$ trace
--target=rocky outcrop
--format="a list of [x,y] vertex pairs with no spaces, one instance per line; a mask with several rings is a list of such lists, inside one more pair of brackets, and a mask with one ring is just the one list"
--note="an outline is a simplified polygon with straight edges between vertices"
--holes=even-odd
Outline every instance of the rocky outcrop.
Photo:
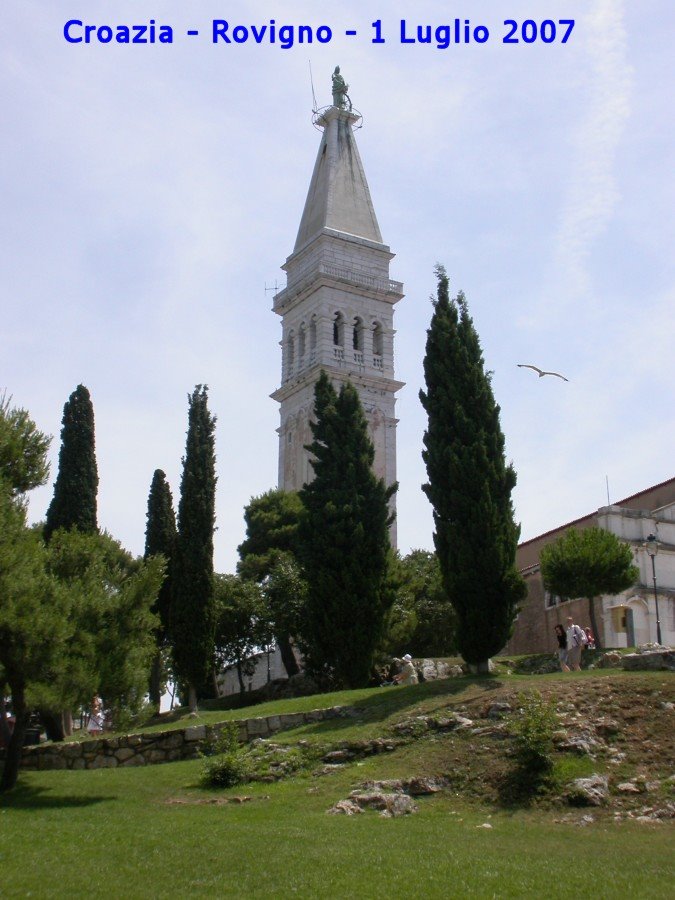
[[624,655],[621,662],[623,669],[631,671],[640,670],[675,671],[675,651],[667,648],[658,648],[654,649],[645,647],[646,648],[639,648],[637,653]]
[[571,805],[578,806],[601,806],[607,803],[609,795],[609,784],[608,777],[603,775],[596,774],[586,778],[580,778],[573,781],[569,786],[566,795],[568,801]]

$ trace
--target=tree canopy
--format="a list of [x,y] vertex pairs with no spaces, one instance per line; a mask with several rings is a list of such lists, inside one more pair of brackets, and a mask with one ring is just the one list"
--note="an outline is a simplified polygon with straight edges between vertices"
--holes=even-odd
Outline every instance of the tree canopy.
[[79,384],[64,406],[62,424],[58,471],[54,487],[54,496],[47,511],[44,532],[45,540],[49,541],[56,529],[76,529],[86,532],[97,531],[97,505],[98,475],[95,451],[94,411],[88,388]]
[[268,647],[272,641],[272,631],[267,607],[261,589],[256,583],[242,580],[238,575],[214,575],[216,620],[215,635],[216,658],[220,666],[232,663],[236,665],[241,693],[245,691],[243,675],[253,675],[252,655],[259,649]]
[[26,409],[11,406],[11,398],[6,395],[0,396],[0,478],[10,490],[13,496],[18,496],[46,483],[49,473],[49,467],[46,456],[52,438],[40,431]]
[[428,416],[423,455],[429,481],[422,487],[433,506],[434,541],[448,597],[457,614],[456,644],[465,660],[482,671],[486,671],[489,658],[503,648],[511,633],[518,605],[527,591],[515,568],[515,553],[520,529],[514,522],[511,494],[516,482],[515,470],[505,462],[504,439],[499,420],[500,410],[493,397],[490,374],[485,369],[479,338],[469,314],[466,299],[461,292],[451,302],[446,272],[440,265],[437,269],[438,291],[427,339],[424,363],[426,390],[420,391],[420,399]]
[[165,649],[167,645],[171,618],[171,607],[172,585],[171,572],[177,534],[172,494],[165,474],[160,468],[154,472],[148,499],[146,534],[144,558],[159,556],[166,562],[166,574],[158,594],[157,601],[153,610],[159,617],[159,624],[156,630],[156,641],[157,647],[151,673],[149,690],[151,702],[159,709],[163,684],[166,682]]
[[389,647],[391,654],[399,656],[408,651],[415,657],[434,657],[447,656],[456,652],[455,636],[456,614],[444,588],[441,570],[436,553],[416,548],[395,563],[396,596],[390,621]]
[[554,542],[543,547],[539,557],[544,586],[554,594],[567,599],[582,597],[588,598],[589,616],[597,648],[602,647],[602,639],[597,623],[595,599],[604,594],[618,594],[632,586],[638,579],[639,571],[634,564],[631,548],[609,531],[596,527],[579,530],[571,528]]
[[174,667],[177,678],[188,686],[190,709],[196,712],[198,691],[206,684],[213,665],[214,627],[213,537],[215,525],[215,491],[217,479],[215,472],[215,418],[208,410],[208,388],[198,384],[189,398],[188,427],[178,511],[178,531],[172,568],[171,633]]
[[269,605],[273,628],[284,666],[289,677],[298,673],[299,668],[292,646],[293,640],[297,640],[302,622],[306,588],[297,560],[298,544],[298,529],[303,510],[302,502],[298,493],[276,489],[253,498],[245,509],[246,537],[238,549],[240,557],[237,569],[242,578],[255,581],[263,586]]

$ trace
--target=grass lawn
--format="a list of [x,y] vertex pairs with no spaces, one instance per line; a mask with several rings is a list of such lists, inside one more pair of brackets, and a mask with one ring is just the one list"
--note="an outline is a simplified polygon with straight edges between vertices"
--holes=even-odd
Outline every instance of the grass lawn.
[[[521,812],[511,814],[467,807],[458,797],[421,798],[418,815],[386,820],[373,813],[351,818],[326,815],[326,809],[351,789],[355,772],[320,778],[304,777],[273,785],[258,785],[218,793],[195,788],[201,762],[191,762],[137,769],[29,774],[0,811],[0,857],[3,897],[64,897],[68,896],[119,897],[219,896],[384,897],[404,892],[437,897],[566,897],[570,896],[672,898],[672,828],[628,823],[586,826],[555,823],[550,815]],[[254,799],[244,804],[176,803],[244,794]],[[381,774],[382,760],[371,758],[358,768],[358,779]],[[493,829],[477,828],[488,821]]]
[[[528,897],[669,898],[673,895],[673,824],[647,824],[599,818],[585,827],[578,824],[586,810],[535,807],[505,810],[457,790],[419,799],[418,814],[389,820],[372,811],[353,817],[327,815],[326,810],[364,780],[452,769],[452,752],[458,752],[450,737],[433,737],[389,753],[371,756],[326,775],[304,774],[273,784],[255,783],[221,792],[198,787],[202,761],[90,771],[22,773],[18,789],[0,800],[0,897],[159,897],[206,896],[383,898],[401,894],[456,898]],[[361,704],[363,719],[338,720],[310,725],[277,739],[334,741],[383,732],[386,722],[480,696],[489,700],[498,681],[462,679],[403,688],[352,692],[328,703]],[[610,685],[602,675],[590,685],[603,690]],[[642,683],[650,690],[664,680],[659,676]],[[317,698],[307,698],[309,709],[324,704]],[[306,701],[281,701],[295,710]],[[251,800],[237,803],[224,800],[245,796]],[[241,710],[219,719],[247,714]],[[580,685],[589,679],[577,675]]]

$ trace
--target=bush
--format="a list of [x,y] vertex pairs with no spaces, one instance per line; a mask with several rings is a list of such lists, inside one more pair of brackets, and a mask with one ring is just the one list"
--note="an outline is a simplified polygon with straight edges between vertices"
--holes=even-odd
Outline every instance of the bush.
[[207,760],[201,774],[200,782],[203,787],[213,787],[228,788],[248,781],[251,773],[251,765],[243,750],[225,753]]
[[539,692],[528,694],[520,694],[518,698],[520,706],[520,716],[512,723],[511,730],[515,740],[515,756],[521,776],[528,776],[535,781],[551,771],[553,767],[553,736],[558,724],[554,699],[545,701]]
[[205,742],[202,748],[202,755],[208,757],[200,777],[200,785],[207,787],[214,787],[227,788],[243,783],[249,780],[252,770],[252,766],[244,748],[239,744],[238,735],[238,726],[234,723],[228,723],[220,731]]

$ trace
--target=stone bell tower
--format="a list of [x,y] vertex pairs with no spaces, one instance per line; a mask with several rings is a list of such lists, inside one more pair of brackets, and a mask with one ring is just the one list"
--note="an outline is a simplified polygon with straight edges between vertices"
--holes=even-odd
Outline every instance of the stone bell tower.
[[[364,409],[375,450],[374,472],[389,485],[396,480],[396,439],[395,394],[404,385],[394,378],[394,305],[403,297],[402,284],[389,278],[389,264],[394,255],[383,242],[353,131],[362,119],[352,106],[338,66],[333,75],[333,104],[314,113],[314,124],[323,132],[293,252],[282,267],[287,274],[287,286],[275,295],[273,309],[282,319],[282,384],[271,396],[280,403],[279,452],[279,488],[297,491],[314,477],[305,445],[313,441],[309,423],[313,416],[314,386],[323,368],[337,389],[349,379],[356,387]],[[395,522],[390,537],[396,547]]]

